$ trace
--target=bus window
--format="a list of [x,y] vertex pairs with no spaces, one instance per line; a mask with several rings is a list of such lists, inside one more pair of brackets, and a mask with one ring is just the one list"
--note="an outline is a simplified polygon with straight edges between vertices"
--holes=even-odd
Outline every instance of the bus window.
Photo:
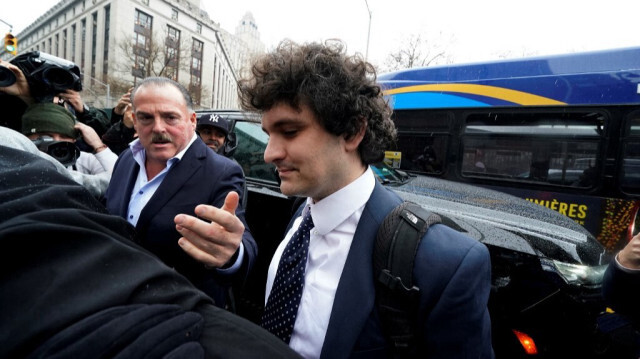
[[506,113],[476,114],[468,116],[462,140],[463,151],[461,165],[462,177],[482,177],[508,181],[588,188],[596,185],[598,172],[597,161],[601,139],[603,116],[594,116],[594,113],[545,113]]
[[622,172],[620,178],[621,187],[626,192],[632,194],[640,194],[640,111],[632,113],[627,122],[626,134],[624,142],[623,151]]
[[399,115],[393,117],[398,130],[397,151],[401,153],[401,157],[400,168],[404,170],[438,175],[443,173],[445,166],[445,158],[453,121],[450,113],[441,111],[430,112],[420,111],[406,111]]
[[453,115],[447,111],[406,110],[400,116],[397,112],[392,115],[395,125],[399,131],[405,131],[413,133],[417,132],[436,133],[441,133],[448,134],[453,126]]
[[408,134],[398,133],[398,149],[401,153],[401,163],[400,168],[404,170],[434,174],[440,174],[443,172],[444,162],[448,140],[448,136],[444,135],[424,135]]

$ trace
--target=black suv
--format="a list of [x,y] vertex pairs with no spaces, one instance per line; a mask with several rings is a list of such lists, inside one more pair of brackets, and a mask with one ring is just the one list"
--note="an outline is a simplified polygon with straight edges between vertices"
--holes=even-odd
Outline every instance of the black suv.
[[[393,188],[402,198],[419,204],[429,210],[449,218],[455,223],[456,229],[483,243],[489,248],[492,262],[492,289],[489,305],[492,320],[494,349],[497,358],[541,357],[548,358],[606,358],[626,356],[625,336],[631,332],[630,327],[621,317],[607,312],[600,294],[603,273],[610,259],[605,250],[589,232],[570,219],[556,212],[522,199],[499,192],[429,177],[409,175],[381,163],[372,167],[377,179],[382,183]],[[245,285],[234,289],[236,313],[258,323],[264,304],[264,292],[268,266],[274,252],[284,235],[284,231],[296,207],[297,199],[281,195],[274,166],[265,163],[263,157],[268,138],[261,128],[259,116],[237,111],[198,111],[199,113],[214,112],[229,119],[238,142],[233,157],[243,168],[247,181],[248,194],[245,217],[259,247],[259,255],[253,272]]]

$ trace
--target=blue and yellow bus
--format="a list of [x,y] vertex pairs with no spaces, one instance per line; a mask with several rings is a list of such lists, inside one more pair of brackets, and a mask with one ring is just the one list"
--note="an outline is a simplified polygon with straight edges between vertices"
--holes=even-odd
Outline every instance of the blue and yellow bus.
[[393,116],[398,132],[397,148],[388,149],[386,161],[403,170],[491,188],[513,194],[565,214],[586,227],[608,250],[618,250],[640,226],[638,212],[640,205],[640,47],[601,51],[403,70],[380,75],[378,79],[394,110]]

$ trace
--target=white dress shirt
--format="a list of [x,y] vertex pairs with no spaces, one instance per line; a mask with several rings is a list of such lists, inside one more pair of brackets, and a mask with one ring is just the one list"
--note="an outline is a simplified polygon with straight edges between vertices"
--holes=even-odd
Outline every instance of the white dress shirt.
[[[316,358],[320,356],[332,309],[336,291],[356,229],[365,205],[370,197],[375,185],[375,178],[371,169],[367,168],[363,174],[350,184],[318,202],[314,203],[308,198],[303,214],[309,209],[315,226],[310,233],[309,253],[306,266],[303,292],[290,343],[290,347],[306,358]],[[302,216],[297,218],[276,251],[270,264],[266,287],[265,304],[270,293],[282,252],[302,221]]]

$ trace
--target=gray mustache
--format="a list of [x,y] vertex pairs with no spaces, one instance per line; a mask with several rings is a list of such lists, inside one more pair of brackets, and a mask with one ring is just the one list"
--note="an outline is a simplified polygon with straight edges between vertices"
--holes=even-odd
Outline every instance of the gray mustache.
[[155,133],[152,135],[151,142],[154,143],[165,143],[172,142],[172,140],[170,136],[166,134],[159,134]]

